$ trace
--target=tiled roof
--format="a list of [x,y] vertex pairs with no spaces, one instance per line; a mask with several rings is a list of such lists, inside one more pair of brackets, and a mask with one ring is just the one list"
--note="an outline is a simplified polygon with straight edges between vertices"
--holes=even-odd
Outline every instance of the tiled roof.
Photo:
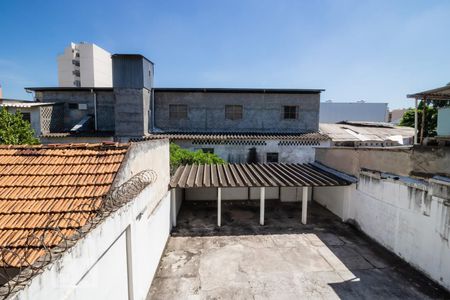
[[103,196],[108,193],[118,170],[128,149],[128,144],[105,143],[101,144],[84,144],[33,146],[0,146],[0,248],[7,248],[12,254],[6,258],[4,252],[0,264],[16,267],[23,266],[24,255],[28,265],[45,253],[44,248],[50,248],[59,244],[62,236],[70,236],[85,224],[88,219],[94,217]]
[[318,132],[304,133],[270,133],[230,132],[218,133],[210,132],[212,133],[180,132],[173,133],[155,133],[138,140],[148,140],[164,138],[175,140],[262,140],[281,140],[304,141],[324,141],[329,139],[327,136]]

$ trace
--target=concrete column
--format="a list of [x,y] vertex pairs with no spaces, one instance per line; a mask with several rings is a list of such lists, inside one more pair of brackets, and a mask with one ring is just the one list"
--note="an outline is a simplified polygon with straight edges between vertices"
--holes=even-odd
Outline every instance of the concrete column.
[[302,224],[307,224],[307,210],[308,202],[309,188],[307,187],[303,187],[302,204],[302,216],[301,220]]
[[176,194],[176,190],[175,188],[171,190],[171,213],[172,223],[172,227],[176,227],[177,223],[177,215]]
[[260,190],[260,225],[264,225],[264,221],[265,205],[265,187],[261,187]]
[[217,211],[217,224],[220,228],[221,224],[221,189],[219,186],[217,193],[217,202],[218,200],[217,206],[218,204]]

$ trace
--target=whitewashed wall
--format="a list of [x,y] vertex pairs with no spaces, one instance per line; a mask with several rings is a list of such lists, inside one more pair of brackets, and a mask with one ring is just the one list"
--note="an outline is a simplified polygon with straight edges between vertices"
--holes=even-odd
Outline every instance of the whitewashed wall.
[[[302,201],[302,188],[288,187],[267,187],[265,193],[265,199],[279,199],[283,202],[289,202]],[[240,188],[222,188],[222,200],[260,200],[260,188],[252,188],[242,187]],[[191,188],[185,190],[185,200],[190,201],[217,200],[217,188]],[[310,196],[313,189],[309,189]]]
[[446,200],[440,197],[450,189],[444,185],[423,185],[388,179],[381,179],[374,176],[360,175],[359,184],[344,188],[314,188],[314,199],[329,209],[344,220],[352,219],[359,225],[362,231],[446,288],[450,290],[450,206],[443,205]]
[[[72,248],[67,251],[60,259],[50,265],[47,270],[33,279],[29,286],[19,292],[14,299],[56,299],[127,299],[131,282],[134,299],[144,299],[150,286],[170,232],[170,198],[168,193],[159,202],[152,195],[154,189],[149,187],[138,198],[112,215],[99,226],[89,233]],[[153,209],[154,204],[158,206]],[[131,279],[127,278],[131,275]]]
[[194,151],[204,148],[213,148],[215,154],[227,161],[233,163],[242,162],[247,162],[247,158],[250,148],[256,148],[257,156],[259,162],[266,162],[266,154],[272,152],[279,153],[279,162],[288,163],[302,163],[313,162],[315,158],[315,147],[330,147],[330,141],[321,141],[319,146],[301,145],[278,145],[279,141],[273,140],[267,140],[265,145],[243,145],[235,144],[237,145],[217,144],[193,144],[192,141],[176,141],[174,142],[184,148]]
[[148,186],[134,199],[111,215],[68,250],[57,260],[50,264],[44,272],[32,279],[27,287],[17,293],[13,298],[26,300],[77,299],[145,299],[151,284],[169,235],[171,227],[171,206],[170,195],[168,191],[169,175],[169,160],[168,141],[155,141],[138,143],[131,146],[124,162],[115,178],[114,186],[118,186],[129,180],[132,176],[143,170],[150,169],[155,171],[158,175],[156,182]]

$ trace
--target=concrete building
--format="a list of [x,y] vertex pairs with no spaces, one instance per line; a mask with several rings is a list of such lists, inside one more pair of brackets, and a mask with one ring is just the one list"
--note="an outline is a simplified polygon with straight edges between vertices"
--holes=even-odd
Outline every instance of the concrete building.
[[83,42],[78,44],[72,43],[65,49],[63,53],[57,57],[58,67],[58,79],[60,87],[112,87],[112,65],[111,54],[105,50],[94,44],[86,43]]
[[382,122],[388,122],[388,115],[389,111],[388,107],[388,103],[369,103],[364,101],[352,102],[334,102],[328,101],[320,103],[320,123],[335,123],[343,121],[359,121]]
[[[153,87],[154,67],[152,62],[141,55],[125,54],[112,55],[113,87],[48,87],[26,88],[35,93],[36,102],[55,103],[62,105],[64,112],[56,117],[64,124],[62,131],[45,132],[41,136],[41,143],[54,143],[114,140],[119,141],[146,139],[158,139],[163,135],[185,148],[214,152],[230,162],[247,162],[250,152],[256,152],[254,156],[258,161],[295,162],[312,162],[314,158],[314,146],[329,146],[328,138],[318,133],[320,89],[253,89],[231,88],[157,88]],[[219,142],[215,137],[228,133],[227,141]],[[195,139],[188,139],[185,133],[196,134]]]
[[395,109],[389,112],[389,123],[396,125],[400,124],[400,122],[403,117],[403,116],[408,109]]
[[247,162],[252,154],[258,162],[312,162],[314,158],[314,147],[329,146],[328,137],[318,133],[318,122],[320,95],[321,90],[289,89],[242,89],[154,88],[154,121],[152,125],[153,133],[145,139],[157,139],[165,136],[182,147],[193,151],[200,150],[215,153],[229,162]]
[[156,88],[155,93],[155,116],[154,129],[168,132],[248,132],[271,133],[275,132],[294,133],[318,132],[318,126],[320,95],[321,90],[291,89],[238,89]]

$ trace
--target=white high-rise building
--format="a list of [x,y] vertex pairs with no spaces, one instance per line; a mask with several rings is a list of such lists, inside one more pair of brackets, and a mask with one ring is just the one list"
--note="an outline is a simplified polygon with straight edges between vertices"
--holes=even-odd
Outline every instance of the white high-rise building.
[[58,79],[60,87],[112,87],[112,61],[110,53],[94,44],[84,43],[74,44],[76,43],[72,43],[63,51],[65,52],[57,57],[58,65]]

